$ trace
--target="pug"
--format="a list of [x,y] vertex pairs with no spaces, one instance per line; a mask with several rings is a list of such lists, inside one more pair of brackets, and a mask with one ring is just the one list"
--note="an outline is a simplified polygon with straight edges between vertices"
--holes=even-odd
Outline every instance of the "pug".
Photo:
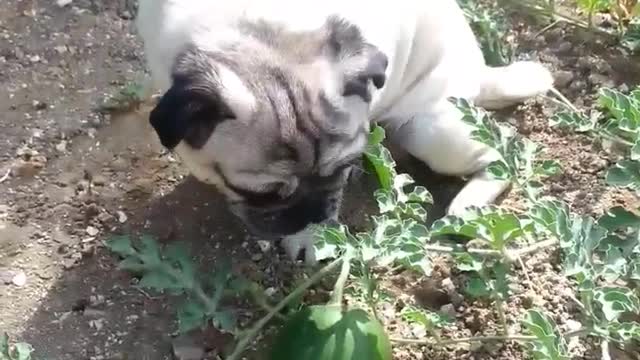
[[514,105],[552,89],[553,77],[542,63],[520,60],[504,67],[487,67],[476,39],[456,0],[399,0],[391,2],[376,0],[233,0],[140,0],[136,24],[151,75],[152,89],[162,94],[148,118],[162,145],[176,154],[197,180],[215,186],[225,196],[229,209],[258,237],[281,240],[286,251],[294,260],[303,252],[307,263],[315,263],[311,225],[337,221],[342,195],[352,168],[362,156],[372,122],[385,127],[389,140],[439,173],[470,178],[448,207],[448,214],[458,214],[468,207],[489,205],[509,187],[509,182],[491,178],[485,167],[501,157],[495,150],[472,139],[470,126],[461,121],[461,113],[448,98],[463,98],[490,111]]

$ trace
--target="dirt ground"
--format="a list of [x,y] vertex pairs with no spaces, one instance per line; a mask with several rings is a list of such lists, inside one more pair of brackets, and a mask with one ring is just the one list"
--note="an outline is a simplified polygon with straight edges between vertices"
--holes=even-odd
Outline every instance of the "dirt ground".
[[[257,278],[266,287],[281,288],[288,285],[296,270],[275,246],[265,251],[259,248],[226,210],[218,194],[188,176],[177,160],[163,150],[147,122],[148,106],[117,116],[101,114],[99,104],[128,83],[144,79],[143,57],[130,21],[136,12],[132,2],[113,0],[76,0],[60,7],[61,1],[3,0],[0,6],[0,114],[0,330],[35,346],[37,358],[64,360],[105,359],[171,359],[175,322],[172,299],[135,290],[133,278],[115,269],[116,259],[105,250],[102,242],[111,234],[152,234],[163,242],[186,241],[205,270],[219,258],[232,256],[236,265]],[[628,89],[640,84],[640,61],[624,54],[609,41],[560,24],[539,35],[540,26],[513,18],[521,55],[534,55],[555,70],[558,88],[579,107],[590,106],[596,88],[606,86]],[[545,191],[566,200],[576,212],[599,214],[610,204],[633,205],[638,200],[626,191],[606,189],[601,178],[612,160],[589,139],[549,129],[547,120],[554,110],[551,102],[540,98],[502,116],[526,135],[548,148],[545,156],[560,161],[565,172],[546,183]],[[493,320],[489,306],[456,302],[442,294],[443,282],[453,275],[443,265],[430,280],[401,274],[390,276],[388,285],[405,294],[407,298],[432,308],[452,307],[458,325],[446,331],[459,337],[490,330]],[[508,317],[516,322],[524,302],[541,301],[564,329],[569,326],[572,310],[565,291],[570,285],[548,258],[556,253],[541,253],[526,262],[535,274],[532,281],[519,281],[520,294],[511,298]],[[518,345],[458,347],[439,351],[417,347],[396,347],[394,356],[399,359],[522,359]],[[437,218],[462,181],[433,174],[409,158],[400,164],[419,182],[427,184],[437,203],[430,217]],[[364,225],[364,212],[372,210],[373,179],[365,175],[351,185],[343,214],[362,213],[342,220],[356,228]],[[223,334],[209,331],[193,335],[192,341],[208,350],[211,360],[231,340]],[[413,335],[390,315],[387,325],[396,335]],[[576,355],[576,359],[592,359],[587,342]],[[517,208],[518,199],[508,198],[505,203]],[[618,353],[616,359],[631,359],[633,355]],[[247,358],[262,359],[257,353]]]

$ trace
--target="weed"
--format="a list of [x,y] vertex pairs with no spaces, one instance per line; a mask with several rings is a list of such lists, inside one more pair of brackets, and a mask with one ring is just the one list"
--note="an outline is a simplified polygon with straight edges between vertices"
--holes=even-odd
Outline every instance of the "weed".
[[109,96],[99,105],[98,110],[103,113],[113,113],[130,111],[144,101],[144,89],[143,85],[135,82],[129,82],[121,88],[114,94]]

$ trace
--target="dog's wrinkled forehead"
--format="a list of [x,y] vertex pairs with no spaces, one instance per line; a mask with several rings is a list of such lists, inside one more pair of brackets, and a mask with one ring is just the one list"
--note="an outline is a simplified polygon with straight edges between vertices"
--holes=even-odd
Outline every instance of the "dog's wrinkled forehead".
[[262,22],[240,21],[237,26],[239,38],[215,49],[190,46],[178,58],[173,69],[173,84],[151,113],[150,120],[164,146],[180,151],[192,167],[213,168],[228,182],[243,188],[260,189],[269,183],[290,181],[292,176],[316,174],[327,176],[342,164],[358,157],[366,144],[368,107],[373,89],[384,86],[387,57],[371,45],[367,44],[356,27],[338,18],[330,18],[322,28],[312,32],[294,33],[279,25]]

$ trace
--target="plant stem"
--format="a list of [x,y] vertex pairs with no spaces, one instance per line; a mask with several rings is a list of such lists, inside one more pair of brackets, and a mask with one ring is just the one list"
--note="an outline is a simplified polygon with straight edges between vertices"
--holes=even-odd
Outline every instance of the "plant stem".
[[601,352],[602,356],[601,359],[604,360],[611,360],[611,357],[609,349],[609,344],[608,340],[604,339],[601,342]]
[[[190,284],[190,286],[185,289],[193,293],[201,302],[206,308],[208,314],[212,314],[216,312],[218,305],[218,301],[211,298],[206,294],[204,290],[200,285],[200,283],[192,279],[187,277],[181,272],[176,270],[172,267],[168,265],[163,263],[162,266],[162,271],[163,271],[173,277],[178,282],[184,284]],[[215,294],[213,298],[220,299],[220,294]],[[219,293],[223,289],[218,289]]]
[[267,314],[257,322],[245,334],[238,342],[234,350],[226,360],[238,360],[247,346],[257,335],[262,328],[280,311],[289,303],[302,294],[310,287],[336,268],[343,260],[343,258],[338,258],[321,269],[302,284],[295,289],[279,303]]
[[[513,335],[505,335],[483,336],[462,338],[446,339],[444,340],[436,338],[434,342],[431,338],[419,339],[391,338],[391,341],[396,343],[403,344],[429,345],[433,344],[438,345],[448,345],[460,343],[480,342],[501,341],[515,341],[530,342],[540,340],[535,336],[515,334]],[[592,330],[589,328],[582,328],[580,329],[562,334],[562,337],[566,339],[590,334]]]
[[568,332],[564,334],[563,335],[564,338],[581,337],[582,336],[591,334],[592,330],[593,329],[586,327],[588,328],[582,328],[572,331]]
[[506,315],[504,309],[504,304],[503,300],[499,298],[499,294],[495,294],[496,298],[495,301],[495,305],[498,316],[500,320],[501,326],[502,324],[504,334],[505,336],[509,336],[509,330]]
[[[485,336],[462,338],[441,340],[435,344],[443,346],[461,343],[480,342],[503,341],[520,341],[529,342],[536,341],[538,337],[523,335],[505,335],[501,336]],[[430,339],[413,339],[395,338],[391,338],[392,342],[403,344],[408,344],[427,345],[434,344],[434,341]]]
[[[503,256],[503,251],[488,249],[466,248],[468,249],[462,248],[458,249],[453,247],[438,245],[425,245],[424,249],[428,251],[444,253],[467,252],[473,254],[486,256],[501,257]],[[559,242],[557,239],[550,239],[538,242],[537,242],[523,248],[504,251],[511,257],[515,258],[535,252],[543,248],[554,246]]]
[[351,256],[346,253],[342,258],[342,265],[340,273],[338,278],[334,286],[334,288],[329,304],[334,305],[342,305],[343,295],[345,285],[349,275],[350,274]]

